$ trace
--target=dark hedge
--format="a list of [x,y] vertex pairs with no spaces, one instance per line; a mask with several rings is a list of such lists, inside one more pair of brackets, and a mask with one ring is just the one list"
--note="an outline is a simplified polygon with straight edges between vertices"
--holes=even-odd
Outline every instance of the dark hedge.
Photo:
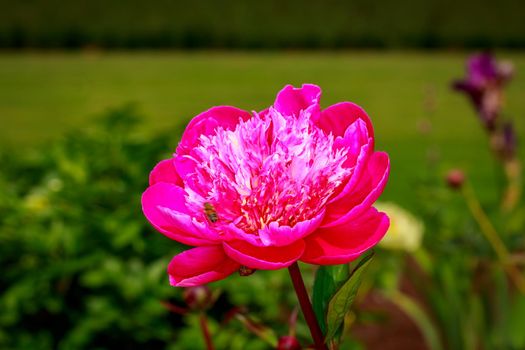
[[113,48],[340,48],[352,47],[393,48],[453,48],[494,47],[525,48],[525,26],[523,22],[525,3],[521,0],[480,1],[474,0],[430,0],[426,1],[404,0],[393,1],[387,0],[329,0],[325,1],[303,0],[275,0],[257,1],[231,0],[217,1],[211,0],[179,1],[154,0],[74,1],[44,0],[12,1],[0,0],[0,48],[79,48],[90,47]]

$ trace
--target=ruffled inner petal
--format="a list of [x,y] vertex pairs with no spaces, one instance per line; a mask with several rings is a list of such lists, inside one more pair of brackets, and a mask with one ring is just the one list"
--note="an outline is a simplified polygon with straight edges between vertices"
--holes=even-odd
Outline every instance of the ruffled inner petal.
[[[199,143],[189,154],[176,157],[176,167],[184,182],[189,211],[199,216],[205,202],[214,206],[218,220],[215,225],[220,232],[232,231],[232,236],[243,239],[255,245],[288,245],[293,239],[288,237],[302,237],[313,231],[316,227],[305,228],[313,223],[318,225],[327,202],[340,185],[350,176],[352,170],[343,166],[349,157],[348,153],[351,147],[334,147],[334,137],[323,133],[311,123],[309,112],[303,111],[296,117],[285,116],[272,107],[264,118],[258,115],[237,125],[234,130],[217,129],[212,136],[201,135]],[[244,232],[240,235],[231,229],[232,225]]]

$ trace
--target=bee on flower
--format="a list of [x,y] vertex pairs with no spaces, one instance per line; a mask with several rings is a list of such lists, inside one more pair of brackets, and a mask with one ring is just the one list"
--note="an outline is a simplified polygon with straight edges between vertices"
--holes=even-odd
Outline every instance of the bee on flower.
[[214,223],[218,221],[219,220],[217,212],[215,208],[211,203],[207,202],[205,202],[204,205],[204,211],[207,218],[211,223]]

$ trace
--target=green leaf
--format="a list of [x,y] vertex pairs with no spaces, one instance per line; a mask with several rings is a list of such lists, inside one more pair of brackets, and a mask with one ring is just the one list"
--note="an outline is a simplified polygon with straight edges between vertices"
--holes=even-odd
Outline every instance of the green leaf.
[[340,265],[331,265],[319,266],[318,270],[317,270],[313,287],[312,303],[315,314],[323,334],[326,334],[326,317],[329,301],[338,289],[349,277],[350,273],[348,264],[344,264]]
[[373,253],[364,256],[352,272],[348,279],[344,282],[331,299],[328,304],[328,308],[326,318],[326,334],[325,341],[329,341],[336,336],[343,323],[345,314],[347,313],[356,295],[361,282],[362,275],[366,268],[369,264],[373,255]]

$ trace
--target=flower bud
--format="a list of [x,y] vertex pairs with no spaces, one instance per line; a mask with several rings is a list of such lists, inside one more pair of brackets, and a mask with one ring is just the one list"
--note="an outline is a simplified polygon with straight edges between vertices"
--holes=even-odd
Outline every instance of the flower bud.
[[283,336],[279,338],[279,339],[277,347],[277,350],[301,350],[301,346],[297,339],[295,337],[291,336]]
[[188,307],[192,310],[204,310],[210,307],[212,303],[213,299],[212,294],[210,290],[207,286],[203,285],[204,286],[200,286],[185,288],[183,292],[183,296],[184,300]]
[[448,173],[446,177],[446,180],[449,187],[453,189],[457,189],[461,188],[465,180],[465,176],[462,170],[457,169],[453,169],[448,172]]

